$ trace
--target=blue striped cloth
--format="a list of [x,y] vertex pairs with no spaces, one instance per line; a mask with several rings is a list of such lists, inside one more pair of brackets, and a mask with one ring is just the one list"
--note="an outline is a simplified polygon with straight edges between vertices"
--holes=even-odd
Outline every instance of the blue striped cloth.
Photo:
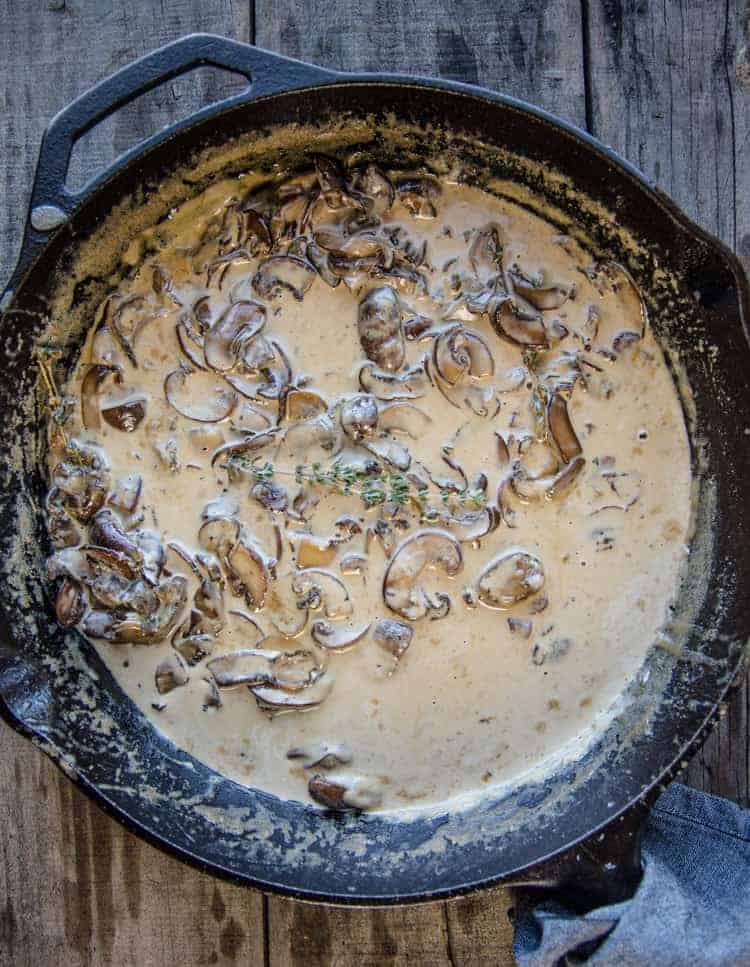
[[519,967],[565,967],[581,964],[599,967],[737,967],[750,964],[750,813],[733,803],[674,783],[658,800],[648,820],[643,840],[643,879],[632,899],[578,916],[553,902],[545,902],[527,913],[515,927],[514,954]]

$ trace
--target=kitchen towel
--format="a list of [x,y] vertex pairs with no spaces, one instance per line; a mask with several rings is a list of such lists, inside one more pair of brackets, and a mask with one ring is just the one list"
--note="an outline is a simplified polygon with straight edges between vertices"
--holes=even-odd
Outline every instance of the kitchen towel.
[[519,967],[569,967],[583,963],[592,967],[697,967],[736,967],[750,964],[750,813],[731,802],[675,783],[657,800],[645,827],[642,852],[644,875],[632,900],[597,908],[583,915],[576,915],[557,902],[547,901],[528,911],[516,925],[514,954]]

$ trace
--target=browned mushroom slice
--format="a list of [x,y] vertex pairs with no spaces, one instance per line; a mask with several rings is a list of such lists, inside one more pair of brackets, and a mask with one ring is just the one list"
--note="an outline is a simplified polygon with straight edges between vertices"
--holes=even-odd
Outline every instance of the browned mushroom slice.
[[106,422],[114,428],[127,433],[134,432],[143,420],[146,414],[146,402],[144,397],[136,397],[109,405],[102,405],[101,414]]
[[350,595],[345,583],[332,572],[321,568],[304,568],[295,574],[292,583],[292,589],[296,594],[309,596],[311,593],[317,595],[324,605],[324,612],[326,617],[332,620],[341,619],[351,616],[353,609]]
[[518,298],[505,298],[490,317],[493,327],[499,335],[505,337],[516,344],[534,348],[539,347],[546,348],[548,344],[548,336],[541,316],[534,308],[530,311],[523,306]]
[[376,369],[372,363],[365,363],[359,371],[359,383],[362,390],[373,395],[379,400],[387,402],[399,400],[411,400],[420,398],[426,395],[429,385],[429,381],[423,364],[419,364],[403,372],[396,374],[384,372]]
[[489,562],[477,579],[477,592],[479,601],[487,607],[499,610],[508,610],[516,604],[538,593],[544,587],[545,575],[542,563],[535,555],[525,551],[509,550],[502,553]]
[[189,676],[181,661],[175,656],[170,656],[161,662],[157,667],[155,673],[155,680],[156,688],[159,694],[167,694],[176,688],[186,685],[189,679]]
[[137,505],[141,495],[142,489],[142,477],[138,474],[133,473],[125,476],[117,482],[108,499],[108,503],[112,506],[129,514],[133,513]]
[[374,434],[378,424],[378,406],[375,397],[369,394],[360,394],[345,401],[342,406],[340,418],[342,427],[349,437],[356,442],[369,438]]
[[348,651],[366,636],[370,628],[369,622],[358,628],[344,630],[338,629],[325,620],[315,620],[311,628],[311,636],[318,645],[332,652],[343,653]]
[[322,154],[316,154],[312,156],[321,194],[327,206],[334,211],[343,208],[364,208],[366,200],[358,192],[349,186],[343,169],[338,160]]
[[553,500],[565,497],[574,486],[585,466],[586,460],[579,455],[568,463],[554,475],[535,478],[528,478],[523,475],[517,475],[510,479],[514,491],[521,500],[525,502],[543,499]]
[[469,250],[469,261],[476,276],[484,283],[497,276],[502,270],[503,244],[502,240],[503,234],[501,227],[494,222],[476,232]]
[[433,344],[433,364],[439,376],[450,386],[455,386],[466,377],[478,380],[490,377],[494,374],[494,359],[488,347],[478,332],[454,325],[441,333]]
[[215,636],[205,633],[193,632],[190,626],[190,617],[184,625],[178,628],[172,638],[172,643],[174,648],[185,662],[191,667],[201,662],[205,658],[212,653],[215,645]]
[[243,649],[219,656],[208,661],[207,666],[219,688],[232,688],[244,685],[272,684],[275,680],[273,664],[282,653],[277,649],[270,649],[266,647]]
[[413,637],[413,628],[405,622],[394,619],[385,618],[377,621],[373,630],[373,640],[397,661],[401,659],[409,647]]
[[536,309],[542,311],[558,310],[571,296],[572,289],[557,285],[545,287],[538,287],[532,286],[521,280],[513,277],[513,290]]
[[124,554],[139,566],[143,561],[143,554],[140,548],[134,540],[123,531],[119,518],[111,510],[105,508],[97,512],[91,522],[89,532],[89,540],[93,544],[119,552]]
[[254,290],[263,298],[273,298],[277,296],[284,290],[290,291],[296,300],[301,301],[317,275],[315,268],[306,260],[297,256],[285,255],[274,255],[264,260],[260,265],[253,278],[252,283]]
[[571,422],[566,401],[559,393],[553,393],[548,406],[548,422],[551,435],[560,452],[563,459],[566,463],[582,453],[582,448]]
[[277,452],[278,463],[287,469],[306,464],[321,463],[335,454],[340,447],[341,432],[326,413],[317,417],[292,424],[286,430]]
[[104,612],[90,611],[83,623],[83,632],[94,638],[103,638],[114,643],[153,644],[163,640],[173,631],[187,599],[187,581],[182,575],[175,575],[161,582],[157,591],[158,605],[155,611],[147,615],[143,615],[133,612],[121,617]]
[[420,439],[428,429],[432,422],[431,417],[418,407],[406,401],[395,401],[381,407],[378,422],[379,429],[386,432],[397,433],[402,433],[414,440]]
[[231,462],[232,456],[259,454],[278,442],[279,427],[272,427],[267,430],[251,434],[239,441],[232,441],[218,448],[211,458],[212,467],[223,457],[229,457]]
[[449,517],[444,521],[461,543],[473,543],[480,540],[487,535],[497,529],[501,521],[501,516],[496,507],[486,506],[479,510],[465,512],[459,516]]
[[100,385],[108,376],[112,375],[118,384],[122,383],[122,370],[120,366],[96,364],[89,366],[81,384],[81,406],[83,426],[87,429],[97,430],[101,428],[100,410],[97,398]]
[[273,246],[273,239],[270,227],[264,214],[252,207],[247,207],[243,209],[245,234],[253,240],[250,246],[251,254],[255,255],[260,251],[270,251]]
[[411,464],[411,455],[408,449],[400,443],[387,437],[383,437],[370,440],[363,444],[364,448],[381,460],[398,470],[404,472],[408,470]]
[[88,606],[86,595],[80,583],[69,578],[65,578],[62,582],[55,599],[55,613],[60,626],[69,627],[75,625],[83,619]]
[[230,551],[226,558],[230,584],[234,594],[244,596],[247,606],[256,611],[263,607],[271,578],[267,565],[260,553],[248,543],[240,539]]
[[98,448],[71,440],[68,445],[65,458],[61,460],[55,465],[52,475],[52,489],[58,495],[55,500],[80,522],[87,522],[104,504],[108,495],[111,479],[109,469],[103,454]]
[[262,685],[249,687],[259,708],[272,714],[279,714],[285,712],[300,712],[312,710],[320,706],[330,693],[333,685],[333,676],[329,674],[324,674],[311,685],[299,691],[291,692],[282,688]]
[[242,400],[232,415],[231,420],[231,427],[237,432],[248,434],[254,434],[269,429],[273,424],[273,417],[259,405],[255,404],[248,400]]
[[340,560],[339,565],[340,570],[343,575],[362,575],[366,572],[368,564],[368,559],[367,555],[356,553],[344,554]]
[[326,808],[336,812],[359,811],[378,808],[382,803],[382,794],[379,782],[360,776],[336,776],[335,780],[319,775],[315,775],[309,781],[308,790],[312,799]]
[[251,487],[251,496],[263,507],[268,510],[275,511],[284,511],[288,505],[289,499],[287,491],[280,485],[272,481],[258,481]]
[[440,195],[440,185],[436,180],[426,177],[407,177],[398,181],[395,186],[398,198],[411,214],[416,218],[429,219],[436,217],[436,208],[434,203]]
[[226,560],[239,539],[240,533],[240,524],[238,520],[225,517],[217,517],[206,520],[201,526],[198,533],[198,541],[204,549],[216,555],[222,562]]
[[292,388],[286,394],[284,398],[284,416],[290,422],[296,422],[313,418],[327,412],[327,405],[324,399],[317,393],[307,390]]
[[435,569],[450,577],[459,573],[463,565],[463,557],[460,544],[453,535],[446,530],[427,528],[411,535],[401,542],[394,552],[385,574],[383,582],[383,598],[387,607],[402,617],[412,621],[421,618],[434,609],[434,604],[418,581],[425,571]]
[[405,343],[401,321],[401,307],[399,297],[391,286],[381,286],[370,291],[360,302],[358,312],[358,329],[360,341],[366,356],[384,370],[391,372],[400,369],[405,360]]
[[357,189],[371,200],[373,204],[372,210],[375,215],[381,217],[389,211],[395,199],[395,190],[391,181],[377,165],[370,163],[356,173],[354,182]]
[[337,544],[331,541],[331,539],[297,531],[288,531],[287,535],[294,551],[297,565],[302,568],[326,566],[332,563],[337,553]]
[[206,368],[202,348],[193,339],[190,334],[184,319],[181,319],[176,325],[176,332],[179,344],[181,349],[193,367],[201,370]]
[[[325,674],[325,667],[321,665],[315,654],[308,649],[298,649],[294,651],[281,650],[272,663],[273,673],[273,678],[270,684],[286,692],[293,693],[300,692],[313,686]],[[260,643],[265,647],[272,648],[276,644],[283,649],[287,643],[286,639],[270,636]]]
[[334,289],[337,286],[341,283],[341,277],[333,271],[329,263],[329,256],[327,251],[313,241],[307,243],[306,252],[306,258],[315,268],[323,281]]
[[133,295],[123,301],[113,309],[111,317],[111,328],[121,347],[134,367],[138,367],[138,362],[135,351],[135,345],[138,337],[143,330],[145,326],[163,314],[164,310],[155,311],[150,307],[147,299],[141,295]]
[[236,366],[245,348],[250,342],[264,328],[266,317],[265,308],[258,302],[236,302],[229,307],[222,317],[206,332],[204,339],[204,352],[206,364],[212,369],[218,372],[226,372]]
[[332,744],[325,742],[313,742],[303,747],[296,746],[289,749],[285,757],[290,760],[301,760],[304,769],[320,768],[326,770],[349,764],[352,760],[353,756],[350,746],[344,742]]
[[[642,338],[648,325],[648,312],[641,292],[636,282],[625,267],[614,261],[604,261],[595,265],[591,273],[592,280],[604,297],[599,310],[599,321],[595,338],[597,343],[615,351],[614,340],[619,337],[621,349],[630,342]],[[630,337],[627,332],[623,332],[623,320],[638,320]],[[610,305],[613,300],[616,306]]]
[[229,418],[237,406],[238,400],[237,394],[224,382],[219,380],[211,373],[197,371],[182,362],[178,369],[168,374],[164,383],[165,397],[170,404],[180,415],[197,422],[220,422]]
[[406,339],[410,341],[419,340],[423,337],[427,337],[431,335],[430,331],[433,325],[433,320],[423,315],[414,315],[404,319],[402,328]]

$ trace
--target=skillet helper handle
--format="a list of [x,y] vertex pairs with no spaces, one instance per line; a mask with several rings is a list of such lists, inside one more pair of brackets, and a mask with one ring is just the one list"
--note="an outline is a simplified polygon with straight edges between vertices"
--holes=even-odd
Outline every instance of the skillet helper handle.
[[[335,77],[335,73],[226,38],[205,34],[192,34],[162,47],[126,66],[88,91],[54,117],[43,136],[30,207],[30,223],[34,230],[47,232],[58,226],[86,193],[86,187],[79,191],[70,191],[65,184],[72,151],[77,140],[97,124],[136,98],[165,82],[199,66],[213,66],[245,75],[249,86],[243,91],[207,106],[186,119],[153,135],[126,153],[126,157],[164,139],[181,127],[221,113],[236,104],[250,101],[269,94],[322,83]],[[109,169],[95,180],[100,181],[113,169]]]
[[638,802],[604,829],[552,860],[524,873],[517,881],[513,880],[509,885],[530,889],[531,895],[526,894],[522,903],[538,903],[542,896],[554,896],[578,913],[598,907],[618,903],[632,897],[642,877],[641,850],[642,833],[649,811],[649,803]]

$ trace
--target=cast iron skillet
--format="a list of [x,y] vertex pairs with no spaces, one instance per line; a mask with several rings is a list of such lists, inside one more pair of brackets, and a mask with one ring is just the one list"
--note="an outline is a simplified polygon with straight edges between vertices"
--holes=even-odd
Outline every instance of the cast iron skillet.
[[[750,472],[746,378],[750,365],[747,337],[748,289],[738,262],[725,247],[699,229],[625,161],[584,133],[527,104],[475,87],[431,79],[334,73],[217,37],[198,35],[182,39],[130,65],[80,98],[52,121],[44,136],[21,255],[2,304],[3,377],[0,387],[3,475],[0,497],[3,551],[0,699],[5,718],[53,757],[84,790],[137,833],[212,872],[297,897],[349,903],[384,903],[442,898],[500,881],[567,885],[595,898],[622,895],[637,875],[637,803],[647,801],[702,737],[740,669],[750,624],[750,517],[743,499]],[[218,157],[217,149],[275,125],[314,120],[322,129],[342,118],[389,115],[429,131],[421,150],[463,138],[477,171],[492,163],[499,174],[529,181],[534,189],[585,222],[597,250],[625,260],[615,229],[619,224],[644,242],[640,257],[628,264],[647,290],[653,326],[679,357],[692,397],[689,413],[698,495],[693,549],[671,626],[634,687],[630,704],[584,760],[470,811],[396,823],[373,815],[338,818],[237,785],[218,776],[158,735],[125,697],[81,635],[57,628],[40,574],[49,546],[39,507],[44,492],[40,398],[33,351],[49,337],[46,310],[72,270],[77,252],[126,195],[136,207],[199,151]],[[70,152],[79,136],[132,98],[202,63],[242,72],[249,88],[149,138],[77,193],[64,188]],[[78,279],[69,301],[70,317],[81,319],[101,295],[101,280],[94,275]],[[80,332],[63,339],[63,373],[80,343]],[[367,147],[385,162],[395,158],[384,135]]]

